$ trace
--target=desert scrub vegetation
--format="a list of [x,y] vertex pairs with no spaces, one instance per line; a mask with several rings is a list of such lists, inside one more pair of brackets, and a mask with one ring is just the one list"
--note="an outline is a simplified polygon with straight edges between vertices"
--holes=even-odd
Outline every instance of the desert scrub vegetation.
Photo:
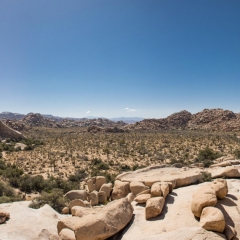
[[220,153],[221,152],[216,152],[210,148],[209,147],[205,147],[207,148],[200,150],[196,158],[195,157],[195,162],[199,162],[204,164],[204,167],[209,167],[212,163],[213,165],[213,160],[214,160],[222,156]]
[[170,164],[178,162],[188,165],[197,161],[204,162],[205,166],[208,166],[217,155],[207,153],[208,155],[199,152],[207,148],[222,156],[230,155],[236,155],[238,149],[240,149],[240,140],[235,133],[231,133],[196,131],[179,131],[157,132],[139,132],[117,133],[102,133],[94,134],[87,132],[86,128],[76,128],[53,129],[45,128],[34,128],[25,133],[29,139],[39,139],[44,145],[35,145],[34,149],[30,151],[6,152],[4,158],[6,162],[21,166],[25,174],[33,176],[41,174],[45,180],[51,176],[66,180],[73,175],[79,170],[84,172],[90,176],[102,175],[107,176],[108,181],[112,181],[116,175],[124,171],[130,171],[147,166],[161,164]]

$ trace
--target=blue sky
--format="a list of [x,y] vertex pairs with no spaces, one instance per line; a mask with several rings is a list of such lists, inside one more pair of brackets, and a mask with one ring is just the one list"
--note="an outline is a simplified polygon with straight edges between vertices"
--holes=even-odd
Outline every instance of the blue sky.
[[129,117],[136,116],[148,118],[156,118],[165,117],[172,113],[185,109],[193,113],[208,108],[222,108],[240,112],[240,0],[182,0],[117,0],[40,0],[0,0],[0,111],[8,111],[21,113],[36,112],[67,117],[101,116],[108,117]]

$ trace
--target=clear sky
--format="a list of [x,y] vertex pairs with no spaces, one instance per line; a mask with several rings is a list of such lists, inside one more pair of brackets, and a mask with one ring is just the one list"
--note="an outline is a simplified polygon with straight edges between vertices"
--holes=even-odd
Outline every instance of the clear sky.
[[0,112],[7,111],[20,113],[37,112],[65,117],[103,116],[108,117],[130,117],[135,116],[149,118],[156,118],[165,117],[172,113],[185,109],[193,113],[208,108],[222,108],[240,112],[240,0],[234,0],[81,0],[0,0]]

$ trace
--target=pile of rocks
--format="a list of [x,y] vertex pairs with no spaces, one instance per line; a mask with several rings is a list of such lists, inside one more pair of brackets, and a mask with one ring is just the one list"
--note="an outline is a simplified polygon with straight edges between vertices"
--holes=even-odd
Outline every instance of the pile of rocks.
[[62,211],[63,214],[67,214],[71,213],[74,215],[72,211],[73,207],[77,206],[84,207],[90,207],[95,206],[99,204],[101,204],[105,205],[110,198],[112,189],[112,183],[106,183],[106,178],[102,176],[96,176],[98,177],[93,177],[87,181],[87,190],[89,191],[83,190],[74,190],[67,192],[64,196],[70,200],[71,200],[68,207],[64,207]]
[[119,199],[125,197],[131,202],[134,200],[135,201],[139,204],[146,204],[145,213],[145,218],[148,219],[158,216],[162,211],[165,201],[166,196],[172,191],[173,187],[175,187],[172,182],[157,182],[153,183],[151,187],[144,185],[144,183],[136,181],[130,182],[122,182],[118,180],[116,180],[114,186],[114,188],[112,194],[112,199]]
[[224,199],[228,192],[228,188],[226,180],[222,179],[216,179],[206,186],[204,186],[194,193],[192,197],[191,210],[195,217],[200,218],[200,226],[206,230],[218,232],[222,233],[224,232],[228,240],[230,240],[236,236],[236,230],[231,226],[226,224],[224,216],[220,209],[214,207],[217,203],[217,199]]

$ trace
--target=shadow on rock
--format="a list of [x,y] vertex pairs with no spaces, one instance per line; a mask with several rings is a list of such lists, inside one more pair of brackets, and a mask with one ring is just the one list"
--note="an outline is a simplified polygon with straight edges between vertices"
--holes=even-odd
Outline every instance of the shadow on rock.
[[235,196],[231,194],[228,194],[225,196],[234,200],[238,200],[239,199]]
[[121,240],[124,234],[126,233],[133,223],[135,218],[135,214],[133,214],[133,216],[131,220],[122,230],[110,237],[105,240]]

